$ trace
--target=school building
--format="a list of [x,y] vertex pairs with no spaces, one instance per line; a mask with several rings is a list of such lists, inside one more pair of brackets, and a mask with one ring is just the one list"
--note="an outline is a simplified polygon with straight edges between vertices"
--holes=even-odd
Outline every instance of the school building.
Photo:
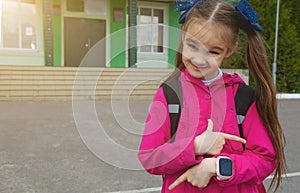
[[[98,99],[111,98],[112,96],[145,98],[151,99],[162,81],[172,72],[180,32],[178,21],[180,13],[174,12],[175,0],[149,0],[145,1],[135,0],[0,0],[0,100],[68,100],[76,98],[91,99]],[[246,82],[249,74],[242,70],[239,74],[245,77]]]
[[[132,60],[139,63],[138,67],[168,68],[173,63],[175,51],[169,47],[177,48],[178,35],[167,28],[172,27],[179,28],[177,21],[180,14],[174,11],[175,0],[149,0],[145,1],[135,0],[0,0],[0,33],[1,37],[0,46],[0,65],[11,66],[45,66],[78,67],[88,52],[97,52],[90,59],[86,66],[95,67],[115,67],[124,68],[132,66]],[[134,25],[143,26],[134,31],[125,29]],[[162,61],[158,63],[146,61]],[[137,46],[132,47],[135,41]],[[132,40],[133,36],[137,39]]]

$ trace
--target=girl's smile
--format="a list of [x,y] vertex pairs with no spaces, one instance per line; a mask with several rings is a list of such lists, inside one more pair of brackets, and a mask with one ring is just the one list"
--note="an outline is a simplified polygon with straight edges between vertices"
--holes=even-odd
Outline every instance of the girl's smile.
[[192,66],[195,71],[197,71],[201,72],[201,71],[209,68],[209,66],[208,65],[204,66],[194,65],[192,62],[191,64]]

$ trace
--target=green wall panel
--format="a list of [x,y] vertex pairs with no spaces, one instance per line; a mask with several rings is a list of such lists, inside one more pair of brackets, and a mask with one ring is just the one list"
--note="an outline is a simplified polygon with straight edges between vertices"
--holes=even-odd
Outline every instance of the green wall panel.
[[53,0],[53,6],[55,7],[56,11],[54,14],[53,19],[53,57],[53,65],[56,66],[62,66],[61,61],[61,54],[62,42],[61,25],[62,27],[61,20],[61,16],[60,12],[61,8],[61,1],[59,0]]
[[54,46],[53,54],[54,54],[53,58],[54,66],[62,66],[61,63],[61,47],[62,43],[61,38],[61,16],[54,16],[53,19],[53,48]]
[[[110,37],[111,35],[110,42],[111,40],[110,49],[110,66],[113,67],[125,67],[126,59],[126,29],[125,31],[126,25],[126,0],[111,0],[110,3]],[[123,18],[121,22],[119,21],[115,21],[114,14],[114,10],[119,10],[122,9],[123,11]]]
[[[175,4],[171,4],[169,8],[169,24],[170,28],[169,33],[169,42],[168,55],[168,59],[169,67],[172,68],[175,66],[175,62],[176,52],[178,46],[179,34],[179,30],[177,30],[177,28],[180,28],[180,24],[178,22],[179,16],[180,18],[180,14],[179,12],[175,12],[174,9]],[[175,27],[176,29],[174,29]]]

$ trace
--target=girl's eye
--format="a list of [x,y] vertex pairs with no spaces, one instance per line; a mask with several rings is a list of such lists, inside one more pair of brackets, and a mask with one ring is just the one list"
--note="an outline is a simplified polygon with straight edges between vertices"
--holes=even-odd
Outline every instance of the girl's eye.
[[187,44],[188,46],[189,47],[194,50],[197,50],[198,49],[197,46],[196,46],[193,44]]
[[220,53],[216,51],[210,51],[209,53],[212,55],[219,55]]

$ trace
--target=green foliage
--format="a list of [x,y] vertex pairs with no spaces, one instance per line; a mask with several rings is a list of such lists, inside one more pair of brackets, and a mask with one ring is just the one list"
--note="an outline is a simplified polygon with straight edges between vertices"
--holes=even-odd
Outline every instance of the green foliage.
[[[296,30],[298,35],[300,34],[300,24],[299,26],[300,20],[300,9],[299,2],[300,4],[299,0],[289,0],[290,1],[287,1],[281,2],[291,9],[291,22],[296,26]],[[298,5],[297,2],[297,1],[298,1]]]
[[[295,0],[290,1],[281,1],[279,27],[277,69],[277,88],[279,92],[300,93],[300,82],[299,78],[300,72],[300,30],[299,21],[300,9]],[[274,58],[275,25],[276,19],[276,1],[272,0],[260,1],[262,0],[250,0],[251,4],[260,15],[259,24],[263,27],[262,35],[265,40],[269,59],[270,67],[271,69]],[[245,68],[245,59],[244,55],[245,45],[245,35],[242,33],[239,44],[240,45],[236,55],[224,62],[224,68]]]

